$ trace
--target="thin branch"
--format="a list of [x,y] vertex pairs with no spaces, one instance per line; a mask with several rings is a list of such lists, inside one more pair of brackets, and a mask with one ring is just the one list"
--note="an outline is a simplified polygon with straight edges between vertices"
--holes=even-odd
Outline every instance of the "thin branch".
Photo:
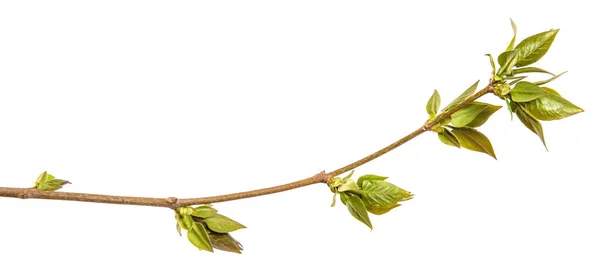
[[116,204],[160,207],[164,207],[174,209],[185,206],[222,202],[266,195],[294,189],[318,183],[327,183],[329,179],[354,169],[371,161],[385,154],[409,141],[423,133],[431,129],[431,127],[448,118],[453,114],[482,96],[493,91],[494,82],[490,82],[486,87],[480,90],[449,110],[440,114],[432,120],[427,122],[422,126],[404,137],[389,145],[359,160],[328,173],[323,172],[308,178],[285,184],[266,188],[235,193],[215,196],[196,198],[178,199],[174,197],[164,198],[136,197],[93,194],[50,191],[44,191],[33,188],[8,188],[0,187],[0,197],[8,197],[25,199],[29,198],[86,202]]

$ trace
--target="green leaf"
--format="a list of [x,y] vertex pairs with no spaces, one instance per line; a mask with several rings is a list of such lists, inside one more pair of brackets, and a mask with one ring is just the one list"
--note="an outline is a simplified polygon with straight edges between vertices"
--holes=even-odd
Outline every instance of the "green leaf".
[[208,236],[211,243],[214,249],[235,253],[241,254],[243,249],[242,245],[229,234],[227,233],[216,233],[208,230]]
[[532,117],[527,113],[521,109],[522,108],[518,106],[515,108],[515,112],[520,121],[530,130],[538,136],[541,140],[543,144],[547,151],[547,146],[545,140],[541,123],[536,119]]
[[345,206],[347,201],[348,198],[348,194],[351,194],[349,193],[339,193],[340,197],[340,199]]
[[496,64],[495,64],[493,56],[491,54],[487,54],[485,55],[489,57],[489,58],[492,69],[492,74],[491,74],[493,77],[496,73]]
[[495,91],[495,93],[500,95],[503,96],[507,95],[510,91],[511,87],[509,84],[503,83],[505,84],[499,85],[501,86],[494,88],[500,91]]
[[362,189],[354,192],[359,194],[362,196],[362,200],[367,207],[390,208],[397,204],[397,202],[411,199],[413,194],[396,186],[388,182],[381,180],[373,180],[371,181],[364,181]]
[[202,218],[207,218],[213,216],[217,213],[217,210],[209,206],[205,205],[204,205],[202,206],[201,206],[194,208],[194,212],[190,215],[192,216]]
[[177,222],[176,225],[176,229],[180,237],[182,236],[182,233],[180,224]]
[[465,127],[466,128],[456,128],[452,130],[452,134],[457,138],[461,146],[470,150],[485,153],[496,159],[494,151],[490,141],[485,135],[474,129]]
[[35,188],[39,190],[55,191],[56,190],[60,189],[63,185],[71,183],[69,181],[60,179],[56,179],[53,175],[47,173],[47,171],[45,171],[39,175],[35,183]]
[[551,30],[534,35],[527,38],[522,41],[516,46],[514,50],[519,52],[519,59],[515,66],[522,67],[533,63],[541,59],[546,53],[550,47],[555,37],[559,30]]
[[353,190],[359,190],[360,188],[355,182],[355,181],[351,179],[348,179],[344,180],[343,184],[338,187],[338,192],[341,192]]
[[512,106],[514,103],[510,101],[511,100],[507,97],[506,96],[505,100],[507,107],[509,111],[511,117],[511,121],[513,120],[513,116],[514,110]]
[[358,220],[366,225],[371,229],[373,228],[369,218],[367,210],[365,205],[359,196],[355,195],[351,193],[340,193],[346,198],[341,201],[345,201],[345,205],[346,205],[350,214]]
[[382,215],[401,205],[400,204],[396,204],[392,206],[387,208],[373,207],[366,206],[368,207],[366,207],[368,212],[369,212],[376,215]]
[[446,107],[441,111],[446,111],[452,108],[462,102],[470,96],[476,91],[479,81],[476,81],[475,83],[468,88],[459,96],[454,100]]
[[508,51],[513,50],[516,38],[517,32],[517,27],[513,20],[511,18],[510,20],[513,32],[513,36],[509,44],[506,49],[506,51]]
[[434,90],[434,91],[427,103],[426,107],[427,113],[428,113],[430,118],[434,118],[438,112],[441,100],[441,98],[437,90]]
[[209,252],[214,252],[213,247],[208,236],[208,234],[206,230],[202,224],[200,223],[193,223],[192,228],[187,232],[188,240],[195,246],[199,249],[202,250],[211,251]]
[[48,175],[47,171],[43,171],[38,177],[35,183],[35,187],[38,189],[40,189],[39,186],[45,184],[46,180],[47,182]]
[[195,224],[191,215],[182,215],[181,224],[180,224],[183,229],[190,231],[190,230],[193,226]]
[[492,104],[487,104],[485,109],[482,111],[469,123],[466,126],[474,128],[479,127],[485,123],[489,118],[492,115],[501,108],[501,106],[491,105]]
[[472,121],[484,110],[485,110],[488,104],[479,102],[474,102],[469,104],[451,115],[451,122],[453,126],[458,127],[463,127],[467,125]]
[[247,227],[225,216],[219,214],[215,214],[214,216],[204,219],[204,221],[209,229],[215,232],[222,233],[226,233],[235,231]]
[[532,101],[520,103],[521,107],[528,113],[536,119],[545,121],[562,119],[578,113],[583,112],[583,109],[573,104],[567,100],[558,95],[553,94],[547,92],[545,96],[536,99]]
[[355,170],[351,171],[348,175],[343,178],[343,180],[345,180],[350,179],[353,175],[354,171]]
[[438,133],[438,137],[441,142],[445,144],[450,146],[454,146],[458,148],[460,148],[460,144],[458,140],[449,130],[445,129],[444,130],[444,131],[440,133]]
[[521,81],[515,85],[513,89],[510,91],[511,99],[516,102],[526,102],[531,101],[548,94],[548,92],[541,88],[536,84],[524,81]]
[[[528,77],[526,76],[520,76],[516,77],[509,78],[513,80],[512,81],[508,83],[509,87],[512,85],[513,85],[521,81],[526,78]],[[507,79],[509,79],[508,77]]]
[[[177,223],[177,230],[181,237],[181,227],[184,225],[183,218],[179,213],[175,212],[175,216]],[[188,230],[187,228],[186,230]]]
[[380,180],[384,180],[388,179],[388,177],[375,175],[371,174],[367,174],[358,178],[357,183],[358,186],[362,188],[363,182],[366,181]]
[[332,202],[331,207],[334,207],[336,203],[337,194],[335,191],[333,194],[333,198]]
[[69,184],[70,182],[65,180],[59,179],[52,177],[52,179],[47,180],[44,186],[45,186],[43,190],[47,190],[54,191],[59,189],[63,187],[63,185]]
[[338,177],[335,177],[331,179],[328,184],[330,188],[336,188],[343,184],[343,183],[342,179]]
[[513,66],[514,67],[518,60],[518,54],[515,49],[514,51],[509,51],[505,52],[500,55],[499,54],[498,60],[500,65],[500,69],[498,71],[497,75],[501,77],[507,75],[512,75]]
[[544,73],[549,74],[554,76],[554,74],[546,70],[540,68],[534,67],[521,67],[523,68],[519,68],[513,69],[513,74],[517,74],[530,73]]
[[543,85],[548,83],[558,78],[567,72],[568,71],[566,71],[561,73],[557,75],[556,75],[551,78],[541,81],[534,82],[534,84],[539,85]]

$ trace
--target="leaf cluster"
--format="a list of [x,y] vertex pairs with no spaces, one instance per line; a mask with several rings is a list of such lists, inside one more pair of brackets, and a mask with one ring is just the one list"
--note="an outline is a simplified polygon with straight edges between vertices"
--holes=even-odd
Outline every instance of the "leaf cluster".
[[339,195],[342,202],[347,207],[349,212],[352,216],[372,229],[373,227],[369,217],[369,213],[377,215],[381,215],[386,213],[399,206],[399,202],[412,199],[413,194],[386,181],[387,177],[370,174],[360,176],[356,182],[352,178],[353,172],[343,178],[333,178],[327,183],[334,194],[333,201],[331,207],[335,206],[337,194]]
[[[548,51],[559,31],[553,29],[533,35],[524,39],[514,47],[514,43],[516,39],[517,29],[512,19],[513,37],[505,51],[498,56],[498,62],[501,68],[492,76],[498,84],[493,93],[505,101],[511,114],[516,114],[521,123],[538,136],[547,149],[542,126],[540,121],[560,120],[578,113],[583,112],[583,110],[563,97],[554,89],[544,86],[562,76],[565,72],[556,75],[545,69],[529,66],[541,59]],[[539,73],[551,75],[548,79],[534,82],[524,81],[531,73]],[[492,66],[495,66],[492,58]]]
[[[541,59],[548,51],[559,30],[551,30],[533,35],[524,39],[515,46],[517,29],[516,24],[511,20],[513,31],[513,36],[505,51],[498,56],[498,70],[492,55],[488,54],[492,68],[492,75],[490,82],[493,88],[493,93],[505,101],[512,117],[513,112],[524,125],[538,136],[546,147],[542,126],[539,121],[559,120],[584,111],[566,99],[553,89],[544,85],[559,78],[564,72],[556,75],[544,69],[530,66]],[[485,135],[476,129],[484,124],[501,106],[480,102],[472,102],[454,113],[447,119],[431,127],[431,130],[437,132],[439,140],[447,145],[468,149],[484,153],[496,158],[491,142]],[[426,105],[426,109],[430,122],[437,117],[441,99],[437,89],[431,96]],[[446,107],[441,110],[440,114],[446,112],[471,96],[476,90],[478,81],[466,90]],[[550,78],[540,81],[533,82],[523,81],[533,73],[550,74]]]
[[[482,133],[476,129],[484,124],[501,106],[498,106],[482,102],[475,101],[467,105],[451,115],[448,119],[442,121],[431,128],[431,130],[437,132],[439,140],[444,144],[460,148],[462,147],[471,150],[484,153],[496,158],[492,145],[488,138]],[[438,115],[439,104],[442,99],[436,89],[427,103],[426,108],[431,121]],[[447,106],[440,111],[445,112],[462,102],[475,93],[479,82],[477,81],[467,89]]]
[[47,171],[43,171],[38,177],[35,183],[35,188],[39,190],[55,191],[56,190],[60,189],[65,185],[70,183],[69,181],[55,178],[53,175],[47,173]]
[[245,226],[225,216],[217,213],[219,212],[208,204],[196,207],[181,207],[176,210],[175,217],[177,221],[176,228],[181,237],[181,229],[187,230],[187,237],[190,242],[199,249],[212,252],[216,249],[229,252],[240,253],[243,249],[242,245],[228,233],[244,228]]

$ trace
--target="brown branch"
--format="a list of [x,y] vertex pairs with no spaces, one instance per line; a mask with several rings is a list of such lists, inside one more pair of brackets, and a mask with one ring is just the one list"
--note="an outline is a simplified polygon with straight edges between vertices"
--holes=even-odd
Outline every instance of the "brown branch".
[[318,183],[327,183],[330,178],[345,173],[371,161],[400,146],[427,131],[433,126],[448,118],[457,111],[484,95],[493,91],[494,82],[490,82],[488,85],[449,110],[440,114],[432,120],[427,122],[421,127],[412,132],[406,136],[387,146],[359,160],[328,173],[323,172],[308,178],[285,184],[266,188],[235,193],[215,196],[196,198],[179,199],[172,197],[164,198],[137,197],[76,193],[38,190],[34,188],[8,188],[0,187],[0,197],[8,197],[25,199],[30,198],[87,202],[132,205],[162,207],[174,209],[184,206],[230,201],[246,198],[254,197],[286,191]]

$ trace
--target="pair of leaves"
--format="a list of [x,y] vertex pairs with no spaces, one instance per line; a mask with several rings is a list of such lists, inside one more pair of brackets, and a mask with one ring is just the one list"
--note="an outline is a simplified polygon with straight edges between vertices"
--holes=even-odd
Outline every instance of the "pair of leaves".
[[178,208],[175,217],[177,221],[177,230],[180,235],[182,228],[188,231],[187,234],[188,240],[199,249],[212,252],[216,249],[229,252],[240,253],[243,248],[239,242],[232,237],[229,233],[246,227],[243,225],[223,215],[217,213],[217,210],[207,205],[203,205],[195,208],[187,207]]
[[[441,101],[441,98],[437,90],[435,90],[431,96],[426,105],[426,110],[429,115],[430,119],[433,119],[438,113]],[[444,108],[440,111],[444,112],[452,108],[472,95],[476,91],[479,81],[477,81],[472,85],[468,88],[460,95]]]
[[39,175],[35,183],[35,188],[39,190],[43,190],[54,191],[59,189],[63,187],[63,185],[71,183],[69,181],[55,178],[53,175],[47,173],[47,171],[45,171]]
[[[456,127],[462,127],[466,126],[473,127],[478,127],[484,124],[491,115],[497,111],[497,110],[502,107],[480,102],[473,102],[452,114],[450,122]],[[479,81],[477,81],[463,92],[462,94],[455,99],[447,106],[441,111],[443,112],[447,111],[464,101],[476,91]],[[435,90],[428,101],[426,108],[430,118],[434,118],[437,114],[441,98],[437,90]]]
[[[356,185],[357,189],[353,189],[344,191],[337,191],[340,195],[342,203],[347,206],[349,213],[355,218],[372,229],[372,224],[369,217],[369,213],[380,215],[384,214],[399,206],[398,202],[408,200],[414,196],[411,193],[385,181],[387,177],[369,174],[358,178],[357,182],[351,181]],[[348,182],[352,173],[343,179]]]
[[488,138],[482,133],[473,128],[469,127],[455,128],[452,127],[448,128],[444,128],[442,133],[438,133],[438,137],[442,143],[460,148],[462,147],[474,151],[484,153],[496,159],[495,153],[492,145]]
[[583,110],[562,97],[560,94],[553,89],[546,87],[541,87],[537,84],[523,81],[517,83],[509,93],[511,100],[509,103],[509,110],[515,113],[521,122],[530,130],[538,136],[547,150],[542,126],[539,120],[549,121],[562,119],[573,115],[582,112]]
[[[501,106],[492,105],[487,103],[479,102],[472,102],[451,115],[449,119],[441,122],[437,125],[431,128],[438,133],[438,138],[445,144],[459,148],[463,147],[470,150],[485,153],[495,158],[495,154],[490,141],[485,135],[475,129],[483,125]],[[447,111],[464,101],[476,91],[478,82],[476,82],[468,88],[458,97],[449,104],[443,111]],[[426,106],[430,119],[435,118],[440,100],[439,92],[434,91]]]
[[546,121],[562,119],[584,111],[582,109],[565,99],[553,89],[539,86],[537,84],[524,81],[521,81],[515,85],[513,89],[509,93],[513,102],[517,102],[523,110],[536,119]]
[[497,76],[502,77],[506,75],[511,75],[516,73],[531,72],[548,72],[545,70],[533,67],[518,72],[514,67],[523,67],[534,63],[538,61],[546,54],[553,42],[559,30],[552,29],[548,31],[536,34],[532,36],[528,37],[521,41],[518,45],[514,46],[516,40],[517,28],[514,22],[511,19],[511,23],[513,31],[513,36],[505,52],[504,52],[498,56],[498,62],[500,65],[500,69],[498,69]]

